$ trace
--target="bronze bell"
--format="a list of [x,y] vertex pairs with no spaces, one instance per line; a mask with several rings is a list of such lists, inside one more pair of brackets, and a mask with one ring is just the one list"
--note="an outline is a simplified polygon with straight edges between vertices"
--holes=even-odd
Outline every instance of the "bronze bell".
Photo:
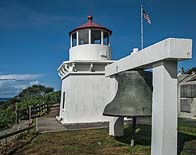
[[152,72],[146,71],[141,71],[128,71],[120,73],[116,76],[116,78],[118,82],[118,89],[116,95],[112,101],[108,104],[106,106],[104,110],[103,115],[108,116],[117,116],[132,117],[136,117],[151,116],[152,106]]

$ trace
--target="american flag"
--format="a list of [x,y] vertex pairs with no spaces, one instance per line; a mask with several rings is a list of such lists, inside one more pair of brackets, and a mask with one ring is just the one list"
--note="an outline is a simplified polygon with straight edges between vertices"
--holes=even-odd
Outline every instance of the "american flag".
[[148,15],[144,10],[143,8],[143,16],[146,21],[150,24],[151,24],[151,21]]

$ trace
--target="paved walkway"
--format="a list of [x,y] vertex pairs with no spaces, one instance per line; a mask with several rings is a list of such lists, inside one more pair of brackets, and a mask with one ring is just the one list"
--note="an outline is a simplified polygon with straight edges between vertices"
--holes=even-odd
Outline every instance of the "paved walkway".
[[[36,119],[36,131],[41,132],[39,133],[56,132],[71,130],[86,129],[104,128],[108,127],[108,123],[107,122],[103,123],[86,123],[80,124],[80,123],[65,125],[64,126],[59,122],[58,122],[54,116],[45,117],[40,117]],[[150,124],[150,118],[145,119],[143,118],[137,120],[137,123],[146,124]]]
[[39,133],[53,132],[66,131],[66,128],[61,124],[57,121],[55,117],[39,117],[41,118],[37,118],[36,121],[36,131],[41,132]]

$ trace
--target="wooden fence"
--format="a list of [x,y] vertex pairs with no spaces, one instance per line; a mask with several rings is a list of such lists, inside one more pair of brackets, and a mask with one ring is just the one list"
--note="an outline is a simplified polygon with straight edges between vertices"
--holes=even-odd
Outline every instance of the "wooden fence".
[[[24,128],[13,132],[7,133],[3,135],[0,135],[0,145],[2,144],[6,144],[3,146],[5,146],[7,154],[11,154],[12,152],[16,150],[16,148],[11,149],[11,151],[6,149],[9,147],[8,142],[9,141],[16,138],[19,135],[26,132],[30,132],[31,129],[35,128],[35,125],[31,125],[32,123],[32,119],[35,118],[42,116],[50,112],[50,108],[54,108],[59,107],[59,104],[50,105],[46,103],[42,103],[44,104],[38,104],[34,106],[29,106],[28,108],[24,109],[18,109],[17,104],[16,105],[15,114],[16,112],[16,123],[19,123],[19,120],[29,120],[29,127]],[[1,150],[0,153],[1,155]]]
[[29,107],[29,110],[27,111],[30,111],[29,116],[30,114],[32,119],[33,118],[39,117],[45,114],[45,113],[49,113],[50,107],[49,109],[49,105],[46,103],[43,104],[34,106],[35,107]]
[[42,116],[47,113],[49,113],[50,109],[49,105],[46,103],[42,103],[44,104],[38,104],[34,106],[29,106],[29,107],[24,109],[18,110],[17,105],[16,106],[15,115],[16,113],[16,123],[18,123],[20,119],[21,120],[30,120],[34,118]]

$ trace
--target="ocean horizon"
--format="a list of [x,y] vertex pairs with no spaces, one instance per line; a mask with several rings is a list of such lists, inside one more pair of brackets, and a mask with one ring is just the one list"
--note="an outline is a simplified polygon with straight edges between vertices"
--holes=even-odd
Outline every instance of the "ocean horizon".
[[5,102],[9,100],[10,99],[12,98],[0,98],[0,102]]

